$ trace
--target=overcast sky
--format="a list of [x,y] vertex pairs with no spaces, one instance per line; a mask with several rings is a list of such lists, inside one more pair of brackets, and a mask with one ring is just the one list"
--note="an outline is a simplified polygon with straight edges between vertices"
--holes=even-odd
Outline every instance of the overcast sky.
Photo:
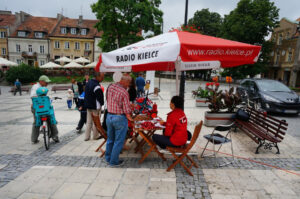
[[[21,11],[21,10],[27,12],[32,15],[39,16],[56,17],[57,13],[63,13],[64,16],[72,18],[77,18],[81,13],[83,16],[83,18],[90,19],[95,19],[95,15],[92,12],[90,6],[93,3],[98,1],[96,0],[0,0],[0,10],[9,10],[13,12],[13,13]],[[173,27],[178,27],[185,22],[184,21],[185,0],[162,0],[161,9],[164,13],[164,32],[169,31]],[[193,16],[195,11],[200,10],[204,8],[209,8],[210,11],[217,12],[223,16],[225,14],[229,14],[229,12],[235,8],[239,0],[189,0],[188,18],[191,18]],[[275,4],[280,10],[280,19],[284,17],[289,18],[287,19],[295,20],[300,17],[300,0],[270,0],[276,3]]]

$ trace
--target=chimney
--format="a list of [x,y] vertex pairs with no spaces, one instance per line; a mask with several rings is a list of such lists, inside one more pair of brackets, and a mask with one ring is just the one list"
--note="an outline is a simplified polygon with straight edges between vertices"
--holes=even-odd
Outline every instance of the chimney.
[[57,16],[58,21],[60,21],[63,17],[63,15],[58,13]]
[[81,15],[79,15],[79,22],[78,22],[80,25],[83,21],[83,16]]

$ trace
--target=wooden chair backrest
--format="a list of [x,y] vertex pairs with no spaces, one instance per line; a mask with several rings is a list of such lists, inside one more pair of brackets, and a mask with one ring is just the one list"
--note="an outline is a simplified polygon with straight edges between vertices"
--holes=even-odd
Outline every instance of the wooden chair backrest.
[[200,133],[202,128],[203,122],[204,121],[200,121],[200,123],[196,125],[193,133],[192,138],[187,148],[187,150],[190,150],[192,148],[196,141],[199,136]]
[[96,115],[96,116],[92,114],[92,118],[96,128],[101,135],[106,139],[107,139],[107,133],[103,128],[100,121],[100,117]]

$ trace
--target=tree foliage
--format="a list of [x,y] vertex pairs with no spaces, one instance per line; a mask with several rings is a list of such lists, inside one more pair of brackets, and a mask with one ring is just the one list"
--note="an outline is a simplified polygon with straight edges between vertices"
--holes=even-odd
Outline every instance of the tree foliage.
[[103,33],[102,38],[99,44],[103,51],[105,52],[113,50],[119,47],[123,47],[129,44],[134,43],[143,39],[141,34],[142,30],[146,32],[151,31],[156,35],[161,34],[161,27],[163,20],[162,18],[163,12],[158,8],[162,1],[160,0],[97,0],[99,1],[91,5],[92,10],[96,15],[97,19],[99,20],[96,24],[96,28]]
[[222,19],[223,20],[220,14],[215,12],[210,12],[208,8],[207,9],[203,9],[200,11],[196,11],[194,14],[193,18],[189,19],[188,24],[189,25],[195,26],[200,32],[206,35],[215,36],[217,36],[220,31],[222,23]]
[[248,75],[253,76],[256,74],[263,72],[266,68],[269,58],[270,46],[270,42],[265,41],[265,36],[266,38],[278,24],[279,9],[273,3],[268,0],[240,0],[237,6],[230,14],[225,16],[220,35],[224,38],[237,41],[258,45],[262,45],[262,52],[257,63],[253,65],[247,65],[234,68],[229,68],[224,71],[224,74],[227,75],[231,74],[233,77],[242,78]]
[[17,67],[11,67],[6,73],[6,81],[11,82],[9,83],[14,83],[16,79],[20,79],[18,80],[22,83],[29,83],[37,81],[42,74],[41,70],[32,66],[27,65],[23,63]]

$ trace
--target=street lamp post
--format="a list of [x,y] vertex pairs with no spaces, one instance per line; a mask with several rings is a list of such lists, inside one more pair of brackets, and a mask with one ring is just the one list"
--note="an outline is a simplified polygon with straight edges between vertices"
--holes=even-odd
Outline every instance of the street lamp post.
[[[185,82],[185,72],[183,71],[181,72],[180,87],[180,91],[179,95],[184,99]],[[186,0],[185,9],[185,13],[184,26],[187,26],[187,22],[188,10],[188,0]]]

